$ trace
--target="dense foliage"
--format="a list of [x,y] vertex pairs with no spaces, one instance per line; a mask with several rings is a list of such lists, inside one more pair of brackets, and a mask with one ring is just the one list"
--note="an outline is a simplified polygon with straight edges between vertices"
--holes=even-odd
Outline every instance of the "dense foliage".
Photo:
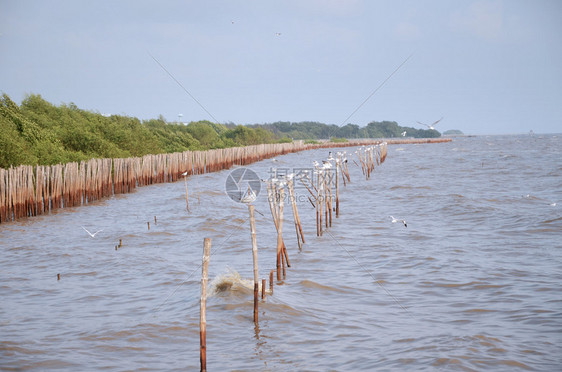
[[192,122],[187,125],[179,123],[169,123],[162,117],[141,122],[138,118],[119,115],[105,116],[99,113],[79,109],[73,103],[56,106],[46,101],[39,95],[28,95],[19,106],[4,93],[0,98],[0,169],[23,164],[40,164],[45,165],[100,158],[132,157],[153,154],[251,145],[263,143],[290,142],[294,139],[314,140],[331,138],[336,141],[343,141],[347,138],[382,138],[399,137],[405,129],[408,137],[440,137],[439,132],[432,130],[421,130],[400,126],[395,122],[372,122],[363,128],[350,123],[342,127],[314,122],[302,122],[298,123],[282,122],[250,125],[218,124],[207,121]]
[[448,130],[444,132],[443,131],[443,135],[451,136],[456,135],[464,135],[464,134],[461,130],[453,129],[452,130]]
[[73,104],[54,106],[37,95],[30,95],[18,106],[4,93],[0,99],[0,168],[6,168],[23,164],[52,164],[106,157],[110,158],[140,156],[148,154],[152,154],[221,148],[286,141],[287,139],[260,128],[254,129],[242,126],[216,124],[207,121],[193,122],[187,125],[166,122],[162,117],[142,122],[136,118],[118,115],[105,116],[101,114],[79,109]]
[[254,128],[262,128],[270,131],[277,135],[283,135],[295,139],[325,139],[334,137],[351,139],[356,138],[391,138],[402,137],[402,133],[406,130],[406,136],[416,138],[434,138],[442,136],[438,131],[434,130],[417,129],[412,127],[405,127],[399,126],[395,121],[386,121],[378,122],[374,121],[363,127],[353,124],[348,124],[344,126],[331,125],[315,122],[301,122],[297,123],[285,122],[277,122],[269,124],[256,124],[248,126]]

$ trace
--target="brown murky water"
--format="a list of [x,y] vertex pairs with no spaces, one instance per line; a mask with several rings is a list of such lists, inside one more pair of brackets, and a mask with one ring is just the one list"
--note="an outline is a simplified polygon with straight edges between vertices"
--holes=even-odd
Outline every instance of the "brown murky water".
[[[317,370],[421,370],[436,371],[505,370],[560,370],[562,361],[562,135],[458,138],[446,144],[390,146],[388,158],[367,182],[358,167],[350,166],[352,181],[341,193],[341,215],[320,239],[315,236],[315,213],[307,200],[301,199],[299,209],[307,242],[299,253],[292,224],[287,222],[284,234],[292,264],[283,283],[261,304],[259,328],[252,323],[252,292],[241,285],[209,297],[207,315],[207,364],[209,370],[276,371]],[[80,207],[0,226],[0,345],[0,368],[8,370],[199,370],[199,325],[200,267],[204,236],[213,238],[209,281],[235,271],[244,279],[252,279],[252,257],[247,207],[230,201],[223,190],[228,171],[189,178],[191,213],[185,211],[184,182],[145,187],[86,207]],[[260,277],[266,277],[275,264],[276,235],[263,189],[256,202],[259,253]],[[312,161],[327,157],[327,149],[280,156],[277,162],[266,160],[249,167],[267,179],[271,167],[282,169],[309,168]],[[389,215],[407,219],[408,227],[391,223]],[[79,226],[101,231],[93,239]],[[308,192],[301,188],[296,192],[303,197]],[[124,246],[115,251],[120,238]],[[285,208],[290,222],[290,208]]]

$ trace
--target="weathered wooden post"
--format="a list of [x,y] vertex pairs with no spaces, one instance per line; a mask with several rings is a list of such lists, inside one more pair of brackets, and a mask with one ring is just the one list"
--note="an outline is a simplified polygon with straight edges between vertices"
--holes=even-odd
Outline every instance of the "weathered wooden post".
[[187,173],[188,173],[187,171],[181,174],[184,176],[185,190],[186,204],[187,210],[189,213],[189,203],[188,196],[187,179]]
[[254,205],[248,204],[249,211],[250,217],[251,235],[252,245],[253,265],[254,279],[254,310],[253,314],[254,318],[254,323],[258,323],[258,298],[259,290],[258,267],[258,256],[257,243],[255,221],[255,216]]
[[331,190],[332,184],[332,179],[333,173],[331,172],[331,168],[330,168],[326,171],[328,171],[327,192],[327,202],[326,200],[327,206],[327,210],[329,213],[329,227],[333,226],[332,225],[332,188]]
[[[280,267],[282,266],[283,273],[285,270],[285,261],[287,262],[287,266],[290,267],[290,264],[287,251],[281,234],[279,237],[280,220],[282,219],[283,213],[282,206],[284,202],[284,191],[282,185],[278,190],[276,185],[271,181],[267,182],[268,199],[275,227],[278,233],[278,247],[279,245],[279,238],[281,243],[281,255],[277,255],[277,260],[278,272]],[[279,274],[278,275],[279,280],[281,280]]]
[[323,202],[324,195],[323,197],[324,192],[323,185],[324,184],[323,177],[323,171],[318,169],[317,177],[318,175],[317,184],[318,182],[317,193],[316,203],[317,211],[317,236],[322,236],[323,231],[322,224],[322,219],[323,208],[324,200]]
[[200,356],[201,372],[206,372],[206,308],[207,292],[208,270],[208,264],[210,259],[211,243],[211,238],[204,238],[204,249],[202,265],[201,290],[200,309]]
[[336,218],[339,218],[339,185],[338,170],[341,164],[341,161],[339,157],[338,157],[335,162],[336,162],[335,171],[335,179],[336,199]]
[[267,183],[268,201],[272,215],[276,227],[277,229],[277,209],[274,204],[275,197],[273,191],[273,187],[271,181],[268,181]]
[[294,183],[293,179],[289,179],[288,184],[289,196],[291,200],[295,227],[296,231],[298,245],[300,251],[302,248],[301,239],[304,244],[304,238],[302,233],[302,229],[298,212],[296,204],[296,198],[294,190]]
[[[281,270],[280,272],[281,261],[284,260],[284,256],[285,252],[283,251],[284,247],[284,244],[282,236],[283,222],[284,195],[284,188],[280,186],[279,193],[279,204],[278,221],[278,225],[277,234],[278,232],[277,241],[277,279],[281,281]],[[283,272],[286,270],[283,264]]]

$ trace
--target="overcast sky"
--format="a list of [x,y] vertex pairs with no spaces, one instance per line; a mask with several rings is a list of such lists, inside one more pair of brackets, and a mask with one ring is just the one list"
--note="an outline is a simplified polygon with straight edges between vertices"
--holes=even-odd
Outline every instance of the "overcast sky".
[[[81,108],[107,114],[123,114],[149,120],[162,115],[169,121],[194,121],[204,119],[222,123],[248,124],[281,121],[315,121],[339,125],[351,123],[363,126],[372,121],[392,120],[404,126],[422,127],[415,122],[430,123],[443,117],[436,130],[459,129],[469,134],[547,133],[562,133],[562,0],[405,1],[268,0],[252,1],[80,1],[72,0],[50,1],[0,0],[0,90],[19,103],[29,94],[34,93],[57,105],[72,102]],[[157,63],[155,59],[187,90],[189,94]],[[364,102],[387,79],[383,86]]]

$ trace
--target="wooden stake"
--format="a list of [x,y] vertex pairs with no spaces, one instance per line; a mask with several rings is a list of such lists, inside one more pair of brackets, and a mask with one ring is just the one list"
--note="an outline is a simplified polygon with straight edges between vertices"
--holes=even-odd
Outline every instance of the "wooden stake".
[[262,301],[265,297],[265,291],[266,283],[266,279],[262,279],[262,293],[261,295]]
[[270,273],[270,279],[269,277],[270,283],[270,291],[272,295],[273,293],[273,276],[274,270],[271,270]]
[[272,215],[275,224],[276,230],[278,224],[277,219],[278,221],[277,213],[277,209],[274,204],[274,200],[276,200],[276,199],[273,193],[273,188],[271,184],[271,182],[267,182],[268,201]]
[[294,182],[292,179],[288,182],[289,196],[291,200],[294,221],[299,249],[302,250],[302,244],[304,243],[304,239],[302,235],[302,228],[300,224],[300,220],[296,204],[296,198],[294,190]]
[[257,243],[255,221],[255,216],[254,205],[248,204],[249,211],[250,217],[251,237],[252,245],[253,265],[254,277],[254,323],[258,323],[258,294],[259,290],[258,268],[258,256]]
[[[278,232],[277,241],[277,279],[281,281],[281,272],[280,270],[281,262],[283,259],[282,255],[284,254],[283,249],[284,244],[282,239],[283,219],[284,195],[284,188],[281,187],[279,191],[279,204],[278,221],[278,225],[277,234]],[[283,271],[285,269],[283,264]]]
[[341,159],[338,158],[336,161],[335,178],[336,198],[336,218],[339,218],[339,186],[338,169],[340,166]]
[[59,272],[57,275],[57,280],[60,280],[60,276],[61,277]]
[[204,250],[202,264],[201,290],[200,309],[200,363],[202,372],[206,372],[206,308],[207,292],[208,270],[208,264],[210,259],[211,243],[211,238],[204,238]]
[[147,222],[148,230],[150,230],[150,222]]
[[332,224],[332,193],[331,189],[332,179],[332,174],[329,169],[328,171],[328,175],[327,192],[327,210],[329,213],[329,225],[331,228]]
[[185,176],[184,179],[185,184],[186,200],[186,204],[187,210],[189,213],[189,204],[188,195],[187,180],[187,176]]

